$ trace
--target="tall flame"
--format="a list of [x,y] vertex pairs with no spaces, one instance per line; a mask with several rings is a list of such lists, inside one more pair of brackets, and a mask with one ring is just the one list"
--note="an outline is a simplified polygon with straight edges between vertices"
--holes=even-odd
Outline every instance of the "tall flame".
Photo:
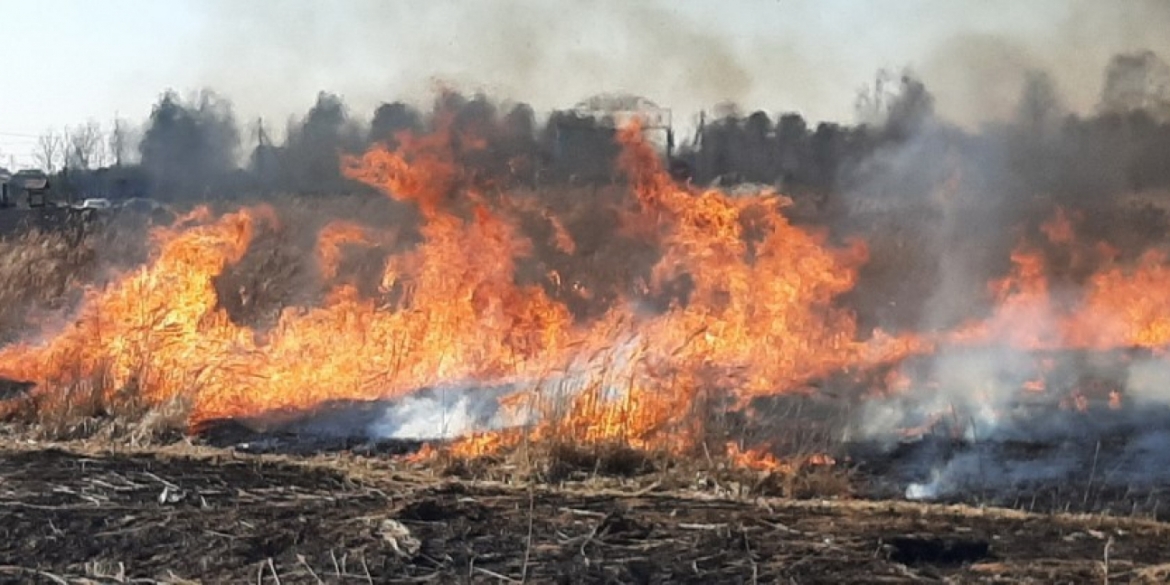
[[[740,408],[756,397],[796,391],[810,380],[845,369],[891,364],[944,343],[977,344],[1005,342],[1022,347],[1163,347],[1170,341],[1170,271],[1163,256],[1150,253],[1131,271],[1112,265],[1094,275],[1078,304],[1055,304],[1042,253],[1022,247],[1013,255],[1014,273],[992,287],[1000,303],[989,318],[935,339],[859,331],[854,315],[837,304],[838,297],[853,288],[868,252],[862,242],[836,247],[822,234],[792,225],[783,213],[791,200],[774,193],[734,197],[716,190],[697,192],[672,182],[636,124],[620,130],[620,166],[631,188],[612,233],[651,243],[659,253],[652,267],[592,317],[580,317],[568,307],[558,266],[544,266],[545,282],[521,276],[520,264],[532,261],[537,246],[520,216],[535,209],[546,223],[558,255],[585,261],[590,249],[577,245],[561,217],[530,197],[492,191],[460,168],[449,130],[401,138],[395,151],[380,147],[342,161],[345,174],[419,210],[418,244],[399,244],[391,228],[336,221],[319,230],[315,260],[329,293],[314,307],[285,307],[275,325],[262,332],[233,320],[218,299],[215,280],[247,254],[258,224],[279,224],[275,209],[255,206],[215,218],[204,208],[153,234],[153,261],[104,288],[88,290],[72,324],[41,342],[30,341],[0,349],[0,376],[31,381],[47,399],[71,385],[91,380],[109,394],[133,388],[149,403],[181,398],[192,402],[191,422],[318,407],[327,401],[390,399],[440,384],[509,384],[515,391],[500,402],[519,421],[537,421],[536,434],[596,443],[619,440],[634,446],[686,450],[701,440],[704,415],[713,408]],[[364,295],[357,284],[338,276],[348,246],[384,246],[387,251],[376,294]],[[1064,215],[1044,229],[1054,244],[1070,245],[1074,235]],[[497,447],[515,436],[505,433],[467,440],[464,452]]]

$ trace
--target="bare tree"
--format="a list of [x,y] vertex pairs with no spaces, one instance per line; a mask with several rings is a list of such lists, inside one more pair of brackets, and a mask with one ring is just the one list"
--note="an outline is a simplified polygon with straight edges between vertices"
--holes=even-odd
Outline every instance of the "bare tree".
[[103,134],[99,123],[91,120],[84,125],[67,132],[68,146],[66,156],[67,167],[78,169],[89,169],[101,166],[105,161],[105,145],[103,139]]
[[897,82],[893,73],[885,69],[881,69],[876,74],[874,84],[864,86],[857,91],[854,108],[858,123],[879,126],[885,122],[888,116],[889,104],[897,98],[896,90],[890,88]]
[[55,173],[65,162],[66,141],[63,133],[50,129],[39,137],[34,152],[34,158],[40,168],[50,174]]

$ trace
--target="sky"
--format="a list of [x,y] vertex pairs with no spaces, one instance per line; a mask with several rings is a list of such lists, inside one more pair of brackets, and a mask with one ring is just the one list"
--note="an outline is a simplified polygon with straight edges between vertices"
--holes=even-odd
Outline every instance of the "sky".
[[636,92],[674,110],[677,121],[726,101],[773,113],[796,111],[813,120],[850,121],[856,93],[882,69],[912,68],[935,94],[940,112],[958,123],[971,125],[1009,115],[1027,70],[1050,70],[1068,105],[1075,110],[1091,109],[1100,91],[1104,66],[1114,53],[1149,48],[1170,59],[1170,0],[969,0],[723,0],[101,0],[0,0],[0,22],[5,30],[4,79],[21,85],[0,92],[0,165],[28,165],[38,134],[95,120],[108,126],[116,115],[140,123],[165,89],[187,93],[210,87],[232,101],[241,122],[263,118],[278,127],[313,104],[320,90],[341,94],[357,118],[366,118],[379,103],[396,99],[425,103],[438,83],[533,104],[538,111],[567,106],[603,90]]

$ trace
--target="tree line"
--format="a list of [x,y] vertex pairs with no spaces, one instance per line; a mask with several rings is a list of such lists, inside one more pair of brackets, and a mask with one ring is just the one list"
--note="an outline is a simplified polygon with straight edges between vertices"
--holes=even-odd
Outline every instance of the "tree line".
[[[1091,114],[1068,113],[1050,78],[1041,71],[1028,75],[1013,118],[972,130],[956,127],[937,117],[929,88],[911,73],[881,74],[858,96],[855,123],[810,122],[797,112],[741,112],[729,105],[703,115],[694,134],[681,139],[668,135],[671,168],[679,180],[706,184],[764,183],[794,194],[862,193],[876,197],[924,197],[960,172],[969,191],[1044,193],[1080,198],[1125,190],[1170,188],[1170,67],[1151,51],[1116,56],[1105,69],[1100,104]],[[306,114],[288,122],[280,141],[272,139],[272,128],[262,121],[240,124],[228,99],[207,90],[188,96],[166,91],[137,130],[121,118],[106,127],[94,122],[43,135],[37,143],[37,163],[69,189],[89,193],[163,198],[222,196],[245,192],[329,193],[362,189],[343,178],[338,164],[341,154],[361,152],[378,143],[393,147],[402,133],[448,127],[456,155],[468,170],[503,186],[609,182],[615,180],[612,162],[617,153],[612,126],[570,110],[554,112],[541,121],[527,103],[500,103],[485,96],[443,92],[427,112],[403,102],[385,102],[374,111],[368,123],[359,122],[340,97],[323,91]]]

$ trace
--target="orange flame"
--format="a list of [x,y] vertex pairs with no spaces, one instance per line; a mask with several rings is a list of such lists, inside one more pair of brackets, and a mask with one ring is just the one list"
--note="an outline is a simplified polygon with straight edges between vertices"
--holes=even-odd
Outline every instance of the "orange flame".
[[[333,288],[319,306],[287,307],[265,335],[232,320],[220,305],[214,279],[246,255],[258,222],[276,223],[276,212],[264,206],[215,217],[205,207],[152,235],[157,250],[151,263],[105,288],[89,290],[74,322],[44,343],[30,341],[0,349],[0,376],[35,382],[42,394],[99,377],[106,393],[134,386],[149,403],[180,397],[192,401],[191,422],[313,408],[331,400],[386,400],[441,383],[510,384],[516,390],[501,403],[509,421],[535,425],[531,437],[588,442],[620,441],[635,447],[684,451],[700,443],[704,414],[713,408],[742,407],[755,397],[795,391],[809,381],[843,369],[895,364],[909,356],[932,352],[939,343],[974,344],[1003,343],[1024,348],[1165,346],[1170,340],[1170,270],[1163,255],[1151,253],[1130,271],[1112,265],[1092,277],[1078,304],[1056,304],[1043,254],[1021,246],[1012,256],[1014,272],[991,287],[999,303],[989,318],[933,340],[916,336],[860,335],[854,315],[837,304],[838,297],[853,288],[868,251],[862,242],[832,247],[823,235],[792,225],[783,213],[791,200],[773,193],[735,197],[716,190],[697,192],[673,183],[636,125],[620,131],[620,164],[633,194],[621,212],[622,233],[653,243],[659,253],[641,288],[635,283],[596,317],[579,319],[556,294],[565,288],[556,267],[543,267],[553,290],[519,277],[521,263],[532,259],[536,246],[518,216],[533,207],[548,221],[557,253],[576,258],[588,253],[557,215],[535,203],[485,191],[458,164],[449,130],[422,136],[402,135],[396,150],[379,147],[343,161],[344,173],[420,210],[420,243],[406,250],[388,246],[378,296],[364,297],[354,283],[336,280],[348,245],[372,246],[394,241],[390,230],[338,221],[319,231],[316,257],[323,280]],[[519,433],[508,431],[468,436],[453,448],[457,454],[476,455],[516,443]],[[1064,214],[1043,229],[1053,244],[1072,245],[1074,230]],[[751,466],[781,464],[728,445],[728,453]],[[904,391],[912,382],[902,374],[889,374],[887,390]],[[473,137],[461,136],[462,147],[482,147]],[[667,300],[649,309],[649,298]],[[1043,389],[1042,379],[1026,389]]]

